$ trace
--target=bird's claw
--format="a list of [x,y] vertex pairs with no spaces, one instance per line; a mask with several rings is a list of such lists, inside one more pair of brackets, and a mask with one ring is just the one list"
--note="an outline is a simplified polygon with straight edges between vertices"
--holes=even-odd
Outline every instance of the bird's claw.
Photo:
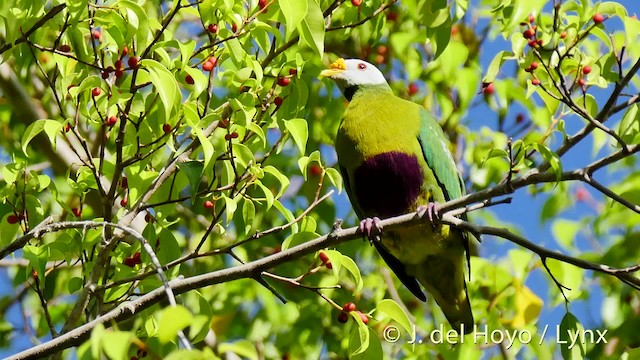
[[432,226],[432,227],[436,227],[440,222],[440,215],[437,206],[440,205],[436,202],[430,202],[426,205],[420,206],[417,208],[417,212],[420,217],[422,217],[426,214],[428,219]]
[[382,231],[383,226],[381,225],[381,221],[377,216],[372,218],[367,218],[362,220],[359,225],[359,231],[367,236],[369,239],[373,239],[375,236],[379,235]]

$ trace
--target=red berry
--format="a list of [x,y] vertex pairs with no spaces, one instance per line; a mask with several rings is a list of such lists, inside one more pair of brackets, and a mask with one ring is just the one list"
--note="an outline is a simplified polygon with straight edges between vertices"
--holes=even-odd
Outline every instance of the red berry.
[[164,124],[163,125],[163,131],[165,134],[169,134],[172,130],[172,126],[170,124],[166,123]]
[[319,258],[323,263],[327,263],[329,261],[329,257],[325,253],[321,251],[320,253],[319,251]]
[[82,212],[80,208],[73,207],[75,208],[72,208],[72,210],[73,214],[77,217],[81,217],[81,214]]
[[536,41],[536,45],[538,46],[542,46],[543,42],[543,40],[541,39],[537,39]]
[[185,80],[186,83],[190,85],[193,85],[195,83],[193,77],[190,75],[186,75]]
[[210,71],[214,68],[213,63],[212,63],[208,61],[204,63],[203,63],[202,67],[204,71]]
[[584,78],[579,78],[581,79],[578,79],[577,83],[579,86],[583,86],[587,83],[586,82]]
[[123,260],[123,264],[132,268],[136,265],[141,264],[141,253],[138,251],[131,256],[126,258]]
[[207,30],[211,33],[217,33],[218,29],[218,25],[216,24],[209,24],[207,28]]
[[224,137],[226,141],[228,141],[232,139],[231,134],[225,134],[225,137]]
[[583,74],[589,74],[592,70],[591,66],[587,66],[589,65],[585,66],[584,66],[582,70]]
[[600,24],[605,20],[603,15],[598,13],[596,13],[592,18],[595,24]]
[[483,90],[482,90],[484,95],[492,95],[495,91],[495,87],[493,83],[489,83],[487,84],[483,84]]
[[518,114],[517,115],[515,121],[519,124],[525,121],[525,115],[521,113],[520,113]]
[[534,61],[530,65],[526,70],[525,68],[525,71],[530,72],[531,72],[537,69],[539,65],[538,63]]
[[120,204],[122,207],[126,207],[128,203],[128,199],[125,197],[121,199]]
[[124,74],[124,73],[122,69],[119,69],[115,70],[115,76],[117,79],[121,78]]
[[106,79],[104,80],[108,79],[109,76],[109,72],[105,71],[102,71],[101,74],[102,79]]
[[238,24],[234,23],[233,22],[232,27],[231,29],[234,34],[237,30],[237,25]]
[[58,51],[65,52],[70,52],[71,50],[71,49],[70,45],[66,44],[61,44],[63,45],[60,45],[58,49],[60,50]]
[[535,18],[533,14],[530,14],[528,18],[529,23],[533,23],[535,20]]
[[408,93],[411,97],[419,92],[419,86],[415,83],[412,82],[408,87]]
[[535,35],[535,30],[531,28],[527,28],[523,33],[524,38],[529,39],[533,38]]
[[98,87],[94,87],[91,92],[93,97],[97,97],[98,96],[101,94],[101,88]]
[[128,181],[127,177],[124,177],[124,175],[121,179],[120,184],[123,189],[129,188],[128,187]]
[[332,269],[332,265],[331,261],[327,261],[325,264],[326,268],[328,269]]
[[281,106],[283,102],[283,98],[281,97],[276,97],[274,100],[274,104],[278,107],[280,107]]
[[231,133],[230,136],[232,138],[238,138],[239,136],[239,134],[235,131]]
[[381,55],[385,55],[388,51],[388,47],[384,45],[379,45],[377,49],[377,53]]
[[585,201],[589,199],[590,197],[590,195],[588,191],[583,187],[579,187],[576,191],[575,193],[575,197],[577,201]]
[[122,49],[122,57],[127,56],[128,52],[128,48],[127,45],[124,45]]
[[341,311],[338,316],[338,321],[341,323],[345,323],[347,322],[349,318],[349,314],[343,311]]
[[267,0],[258,0],[258,5],[261,11],[262,10],[267,6]]
[[290,68],[289,70],[289,74],[293,76],[295,76],[297,73],[297,69],[295,68]]
[[392,22],[396,21],[398,17],[398,13],[394,11],[390,11],[387,15],[386,17],[387,21],[391,21]]
[[385,61],[385,56],[383,55],[377,54],[374,59],[374,62],[377,64],[383,64]]
[[279,77],[277,81],[277,84],[283,87],[288,86],[290,82],[290,79],[286,77]]
[[369,320],[367,316],[358,310],[356,310],[356,312],[360,317],[363,323],[366,324],[370,321]]
[[536,78],[535,78],[531,80],[532,84],[536,86],[540,84],[540,80]]
[[204,202],[204,208],[208,209],[212,209],[214,207],[214,203],[212,201],[208,200]]
[[98,30],[93,30],[92,35],[95,40],[100,40],[101,38],[101,32]]
[[138,58],[136,57],[129,57],[128,62],[129,67],[133,69],[136,69],[138,66]]
[[315,163],[310,166],[310,172],[312,176],[319,176],[321,175],[323,171],[322,167]]
[[112,116],[108,118],[106,122],[106,125],[110,127],[114,126],[117,122],[117,120],[118,120],[116,116]]
[[560,34],[560,38],[563,39],[565,39],[567,37],[567,33],[568,32],[564,31]]
[[114,62],[114,66],[116,70],[123,70],[124,68],[122,60],[119,59]]
[[343,311],[347,311],[348,312],[357,310],[356,309],[356,304],[352,302],[346,302],[343,307]]
[[362,0],[351,0],[352,5],[356,7],[358,7],[362,4]]
[[17,215],[13,214],[7,217],[7,222],[10,224],[14,224],[18,223],[20,219],[19,218]]
[[67,133],[68,132],[71,130],[71,125],[68,123],[66,123],[63,129],[63,132]]
[[529,40],[528,43],[529,46],[534,48],[537,47],[537,41],[532,39],[533,40]]

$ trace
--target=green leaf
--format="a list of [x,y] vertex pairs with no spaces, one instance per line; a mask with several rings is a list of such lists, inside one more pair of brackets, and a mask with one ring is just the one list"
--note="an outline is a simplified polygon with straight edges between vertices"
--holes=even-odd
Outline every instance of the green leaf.
[[575,316],[569,312],[567,312],[562,319],[560,326],[560,333],[557,340],[560,344],[561,352],[564,360],[574,360],[583,359],[585,355],[584,338],[584,329],[583,327]]
[[128,359],[127,355],[133,334],[131,332],[108,330],[106,330],[101,338],[101,346],[102,350],[106,356],[110,359]]
[[[354,360],[381,360],[385,358],[380,340],[374,329],[366,327],[368,335],[368,344],[362,352],[357,353],[358,349],[364,346],[360,332],[353,331],[350,338],[349,343],[350,355],[349,359]],[[357,330],[360,330],[359,325]]]
[[253,360],[259,359],[257,351],[255,345],[251,341],[247,340],[240,340],[232,343],[221,343],[218,347],[218,353],[223,354],[228,352]]
[[229,224],[230,223],[237,208],[237,204],[236,200],[230,198],[224,194],[223,195],[222,193],[221,198],[224,202],[225,206],[225,211],[227,224]]
[[[300,41],[305,43],[314,50],[314,51],[319,57],[323,57],[324,47],[325,23],[323,14],[319,4],[314,0],[307,0],[308,6],[308,12],[298,27],[300,35]],[[297,0],[297,2],[304,2],[304,0]]]
[[178,331],[183,329],[188,326],[192,322],[193,316],[190,311],[183,306],[179,305],[174,306],[170,306],[164,309],[160,315],[158,331],[158,338],[161,343],[166,343],[177,337]]
[[341,175],[339,171],[334,168],[326,168],[325,171],[326,176],[327,176],[333,185],[338,189],[338,193],[341,193],[343,188],[343,180]]
[[348,314],[353,317],[357,324],[356,331],[353,331],[349,342],[349,356],[353,357],[359,354],[362,354],[368,349],[369,345],[370,338],[377,338],[378,335],[370,336],[370,332],[369,328],[365,325],[357,312],[352,311]]
[[580,222],[563,219],[560,218],[555,220],[552,225],[551,230],[553,235],[559,244],[566,249],[570,250],[574,250],[575,248],[574,240],[576,235],[580,230],[583,226]]
[[155,60],[148,59],[144,59],[139,62],[140,67],[149,74],[150,80],[153,83],[155,90],[158,94],[163,105],[166,117],[168,118],[174,108],[177,109],[179,104],[181,101],[181,93],[177,82],[174,75],[164,66]]
[[286,39],[290,38],[293,32],[298,26],[307,14],[308,10],[308,2],[303,0],[279,0],[278,2],[281,10],[285,18],[286,32]]
[[178,166],[179,170],[184,172],[189,182],[190,187],[190,191],[192,202],[194,201],[199,189],[202,178],[202,174],[204,167],[202,162],[193,160],[182,163],[179,163]]
[[306,145],[308,138],[308,128],[306,120],[301,118],[297,118],[283,122],[286,128],[293,138],[302,155],[306,154],[305,153]]
[[411,323],[410,319],[408,315],[398,303],[393,300],[389,299],[384,299],[377,304],[375,310],[385,314],[402,326],[405,331],[409,334],[413,334],[413,327]]
[[640,143],[640,115],[639,106],[636,104],[628,108],[621,121],[618,129],[618,133],[620,136],[627,144],[631,145]]
[[342,261],[341,265],[345,267],[353,276],[356,283],[356,287],[354,293],[361,291],[363,287],[363,282],[361,274],[359,269],[357,265],[354,260],[349,257],[345,255],[342,255]]
[[559,157],[556,153],[551,151],[549,148],[542,144],[538,143],[533,143],[532,147],[538,150],[542,156],[550,165],[556,176],[556,181],[560,182],[562,175],[562,165]]
[[24,133],[21,141],[22,145],[22,151],[28,156],[29,156],[26,149],[29,143],[39,134],[44,131],[48,137],[50,142],[52,143],[55,150],[57,136],[62,128],[63,124],[57,121],[48,119],[42,119],[36,121],[28,126]]
[[514,56],[514,54],[510,52],[506,51],[500,51],[493,59],[490,64],[488,68],[485,76],[483,79],[483,83],[490,83],[494,81],[499,72],[502,65],[506,59]]

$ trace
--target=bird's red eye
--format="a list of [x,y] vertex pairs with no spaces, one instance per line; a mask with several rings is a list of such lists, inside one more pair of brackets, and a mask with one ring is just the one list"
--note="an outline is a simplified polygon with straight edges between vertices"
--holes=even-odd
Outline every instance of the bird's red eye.
[[358,69],[360,70],[364,70],[366,69],[366,65],[364,63],[360,63],[359,65],[358,63]]

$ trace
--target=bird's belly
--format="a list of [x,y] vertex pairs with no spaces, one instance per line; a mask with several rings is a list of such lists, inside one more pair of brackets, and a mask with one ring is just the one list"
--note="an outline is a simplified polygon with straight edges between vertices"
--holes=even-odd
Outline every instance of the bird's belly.
[[424,262],[428,256],[442,253],[446,248],[447,242],[445,241],[450,227],[442,225],[434,228],[430,224],[426,223],[421,225],[409,226],[391,231],[383,231],[382,240],[382,244],[392,255],[405,264],[420,264]]
[[400,215],[414,210],[416,202],[422,191],[423,177],[422,169],[416,156],[398,152],[386,152],[367,159],[354,171],[353,187],[359,206],[366,217],[376,216],[384,218]]

